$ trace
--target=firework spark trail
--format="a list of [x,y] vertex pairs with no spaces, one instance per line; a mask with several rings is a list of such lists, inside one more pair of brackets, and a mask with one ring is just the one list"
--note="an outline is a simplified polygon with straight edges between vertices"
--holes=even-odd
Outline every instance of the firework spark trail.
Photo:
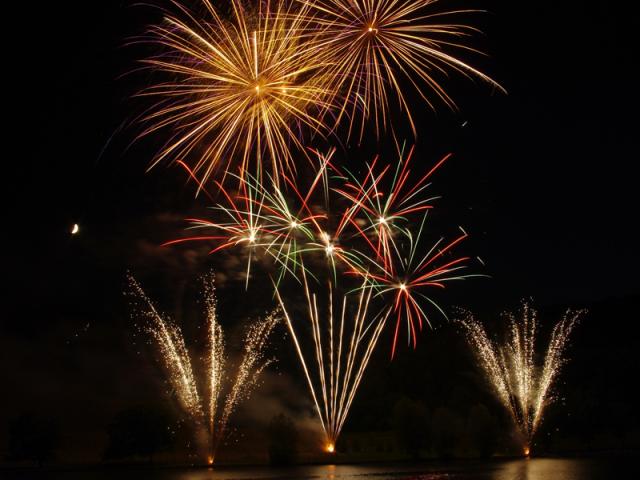
[[[277,299],[282,309],[312,396],[325,435],[327,450],[331,453],[343,427],[365,371],[390,312],[388,308],[372,315],[368,314],[373,290],[361,288],[358,296],[355,314],[349,313],[350,299],[349,293],[343,296],[338,308],[339,327],[336,332],[333,285],[329,283],[326,309],[319,309],[317,294],[311,291],[305,274],[303,273],[305,295],[313,345],[313,360],[309,361],[300,342],[301,330],[288,311],[277,287],[274,282]],[[315,365],[315,371],[311,370],[310,365]]]
[[165,12],[164,23],[150,27],[149,34],[139,41],[160,47],[164,53],[141,62],[154,72],[166,75],[170,80],[150,86],[138,95],[158,100],[141,119],[147,126],[140,137],[169,128],[172,137],[156,156],[151,167],[165,160],[187,159],[199,180],[204,183],[217,169],[223,170],[223,177],[237,159],[242,173],[250,172],[251,163],[255,162],[253,173],[260,178],[267,164],[277,184],[281,173],[296,170],[292,149],[304,155],[305,151],[301,138],[303,130],[321,135],[328,130],[315,113],[320,109],[331,110],[329,102],[334,96],[324,72],[326,65],[312,42],[302,37],[310,21],[307,8],[294,9],[282,0],[258,2],[256,7],[245,8],[239,0],[231,0],[232,18],[228,21],[222,18],[210,0],[201,0],[206,15],[192,11],[175,1],[176,15]]
[[177,1],[173,2],[175,13],[164,11],[164,23],[150,27],[149,32],[135,43],[147,43],[159,48],[160,53],[141,62],[144,67],[167,79],[153,84],[137,94],[156,101],[140,118],[145,126],[140,138],[161,130],[171,131],[169,139],[156,155],[150,168],[165,160],[187,161],[201,184],[220,169],[223,178],[239,162],[241,175],[251,173],[261,180],[269,170],[275,183],[280,184],[282,174],[296,172],[295,155],[310,160],[304,145],[306,136],[323,136],[334,131],[344,116],[349,120],[348,137],[357,129],[362,140],[366,123],[373,118],[377,135],[387,128],[391,97],[395,99],[407,117],[415,136],[416,128],[405,93],[406,84],[413,89],[434,109],[431,94],[453,109],[456,105],[437,76],[446,78],[451,71],[485,82],[498,90],[505,91],[494,80],[454,56],[453,51],[479,52],[461,41],[478,30],[468,25],[445,22],[448,18],[473,12],[469,10],[435,11],[436,0],[272,0],[245,7],[240,0],[231,0],[231,19],[223,19],[210,0],[200,0],[204,13],[191,10]]
[[345,96],[337,115],[338,123],[343,116],[349,117],[349,137],[356,128],[361,141],[366,121],[373,118],[377,135],[387,128],[390,96],[394,96],[405,113],[415,135],[416,129],[401,79],[406,80],[432,109],[434,105],[429,93],[451,108],[455,108],[455,103],[437,77],[447,77],[450,70],[471,78],[477,78],[495,88],[504,91],[498,84],[489,77],[453,55],[452,51],[481,53],[461,41],[479,30],[470,26],[457,23],[447,23],[445,19],[473,12],[469,10],[438,11],[433,8],[438,2],[433,0],[299,0],[312,14],[310,25],[316,27],[306,35],[327,58],[328,72],[333,78],[335,96]]
[[[276,309],[266,317],[251,324],[245,332],[243,356],[231,385],[225,389],[230,371],[227,367],[223,329],[217,321],[214,278],[211,274],[204,278],[204,288],[207,323],[206,387],[208,394],[206,400],[199,395],[197,383],[193,374],[192,363],[181,330],[158,313],[155,307],[136,280],[129,275],[128,281],[135,298],[142,301],[144,308],[138,312],[148,320],[143,327],[157,345],[170,382],[182,406],[194,423],[196,429],[207,428],[209,437],[208,455],[209,463],[212,463],[219,445],[226,437],[230,418],[240,402],[248,398],[261,373],[274,360],[265,358],[268,339],[281,316]],[[223,402],[222,413],[218,415],[219,404]]]
[[[213,229],[218,235],[198,236],[193,236],[167,242],[162,245],[167,246],[186,242],[199,241],[215,241],[218,245],[212,249],[209,254],[241,245],[245,247],[247,255],[246,282],[247,288],[251,272],[251,266],[255,251],[260,245],[261,236],[266,230],[261,224],[262,217],[261,213],[264,203],[257,195],[265,193],[254,187],[260,183],[248,181],[254,178],[248,174],[246,178],[236,177],[239,181],[239,189],[237,194],[231,194],[220,182],[215,182],[224,198],[225,204],[217,203],[212,209],[221,215],[223,220],[214,222],[206,219],[196,218],[187,219],[191,224],[190,229]],[[192,177],[194,172],[183,163],[182,164]]]
[[[378,266],[378,270],[364,273],[371,280],[365,287],[377,290],[377,296],[388,297],[396,317],[391,354],[391,358],[395,357],[400,328],[404,320],[407,328],[407,343],[416,347],[418,332],[422,330],[424,323],[431,325],[430,319],[421,303],[425,302],[432,306],[446,319],[446,314],[427,292],[436,288],[444,289],[447,282],[458,281],[482,275],[461,273],[470,257],[446,258],[453,248],[469,236],[462,228],[461,235],[444,245],[444,237],[432,244],[424,256],[418,255],[418,248],[426,240],[423,238],[427,217],[425,213],[416,233],[408,229],[400,231],[408,247],[399,248],[397,240],[393,242],[393,254],[391,266]],[[354,273],[363,275],[363,271]]]
[[[217,320],[217,306],[213,273],[204,282],[205,305],[208,323],[208,354],[206,367],[208,372],[209,406],[208,412],[209,420],[209,432],[214,439],[222,436],[222,432],[218,433],[216,426],[218,405],[222,392],[224,377],[226,359],[224,354],[225,350],[224,335],[221,327]],[[213,456],[215,451],[209,452]]]
[[574,312],[567,312],[561,321],[554,327],[551,339],[548,346],[542,371],[537,389],[537,397],[536,395],[533,409],[540,413],[534,417],[531,428],[534,433],[539,425],[542,418],[541,413],[544,407],[545,401],[549,395],[550,389],[561,368],[567,361],[564,356],[568,339],[580,316],[584,314],[585,310]]
[[129,275],[128,282],[131,290],[143,301],[147,308],[141,312],[149,322],[145,326],[145,331],[156,341],[171,384],[180,402],[187,413],[197,422],[202,420],[204,413],[202,408],[188,351],[180,328],[161,315],[135,279]]
[[513,313],[508,314],[509,322],[509,334],[506,342],[502,344],[490,340],[482,323],[468,315],[461,323],[465,331],[467,339],[478,359],[481,367],[501,402],[510,414],[524,441],[524,453],[528,456],[533,438],[541,422],[545,407],[553,400],[551,388],[566,360],[564,356],[570,335],[577,321],[586,312],[583,310],[567,311],[559,322],[554,326],[541,368],[535,365],[534,357],[537,332],[537,312],[525,302],[522,309],[520,322]]
[[219,433],[215,438],[214,451],[216,450],[220,442],[225,436],[228,423],[231,415],[241,401],[246,399],[256,385],[260,375],[265,368],[272,363],[273,359],[265,359],[265,349],[267,345],[267,341],[274,328],[280,320],[280,315],[279,311],[274,311],[265,318],[250,325],[247,330],[244,343],[244,356],[238,368],[235,380],[227,397],[219,426]]
[[358,176],[346,170],[348,178],[342,188],[334,188],[335,192],[352,202],[351,212],[343,217],[342,223],[352,222],[357,213],[362,212],[366,218],[365,228],[358,228],[358,232],[367,240],[372,231],[376,244],[368,242],[375,252],[376,260],[383,263],[385,269],[393,272],[393,250],[398,251],[398,247],[394,243],[394,235],[400,229],[407,226],[410,215],[426,211],[433,208],[432,202],[440,197],[423,195],[430,185],[428,181],[433,174],[451,155],[447,155],[414,183],[409,182],[412,172],[410,165],[414,150],[412,146],[405,158],[404,147],[399,154],[399,161],[394,171],[389,163],[378,169],[378,157],[367,166],[367,174],[362,182]]

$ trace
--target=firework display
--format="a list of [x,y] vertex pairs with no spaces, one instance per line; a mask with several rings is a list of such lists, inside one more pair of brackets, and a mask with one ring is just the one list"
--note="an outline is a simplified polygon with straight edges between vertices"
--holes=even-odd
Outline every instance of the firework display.
[[153,98],[155,102],[141,119],[146,126],[140,136],[167,129],[171,136],[153,160],[152,166],[164,160],[187,160],[193,172],[202,182],[218,173],[221,179],[239,163],[240,176],[250,173],[262,180],[265,171],[270,172],[272,181],[279,185],[283,173],[295,173],[296,162],[308,158],[304,139],[333,133],[344,117],[349,121],[348,138],[356,129],[361,140],[367,122],[371,120],[378,135],[387,128],[390,98],[395,98],[408,119],[415,136],[416,129],[403,84],[408,84],[432,107],[433,99],[429,92],[451,107],[455,105],[438,79],[453,71],[478,78],[500,89],[491,79],[447,51],[473,51],[461,41],[475,30],[471,27],[445,21],[469,11],[438,11],[435,0],[288,0],[276,0],[254,3],[231,0],[231,15],[222,15],[209,0],[201,0],[200,10],[192,10],[174,1],[175,13],[165,12],[163,23],[154,26],[139,41],[157,46],[160,52],[142,62],[154,74],[164,77],[140,92],[140,96]]
[[[176,0],[160,24],[154,25],[139,41],[153,46],[158,52],[142,62],[155,82],[138,94],[154,102],[142,117],[142,136],[168,131],[166,142],[153,159],[151,167],[163,161],[176,161],[212,202],[209,218],[188,218],[192,234],[164,243],[168,246],[191,242],[207,242],[211,254],[237,255],[245,262],[245,286],[247,290],[257,262],[265,266],[273,284],[274,296],[282,310],[326,438],[326,451],[333,452],[370,359],[386,326],[392,323],[391,359],[406,331],[406,344],[416,347],[419,334],[434,313],[447,317],[434,296],[450,282],[474,276],[466,270],[471,258],[453,253],[468,236],[462,228],[452,239],[433,234],[427,220],[438,197],[430,194],[431,177],[451,156],[445,156],[426,172],[415,165],[413,148],[400,147],[390,123],[391,112],[398,109],[416,137],[417,132],[408,94],[420,96],[430,108],[438,102],[453,108],[455,104],[442,81],[453,71],[501,89],[494,81],[455,55],[477,51],[463,43],[476,29],[452,20],[466,17],[470,10],[442,10],[437,0],[231,0],[225,13],[209,0],[201,0],[191,9]],[[199,394],[186,347],[179,328],[160,316],[134,280],[131,284],[148,306],[149,332],[158,345],[177,394],[186,411],[208,429],[213,457],[232,411],[267,363],[263,358],[264,343],[278,317],[275,313],[248,330],[245,358],[224,403],[219,393],[226,378],[223,333],[216,319],[213,289],[207,291],[209,338],[206,407]],[[392,130],[399,157],[388,163],[379,158],[357,165],[338,163],[339,134],[362,141],[368,124],[377,138]],[[300,314],[292,298],[297,293],[306,298],[306,313]]]
[[[206,430],[206,445],[198,445],[203,451],[206,446],[208,463],[213,463],[218,446],[227,436],[230,417],[239,404],[248,397],[255,386],[261,373],[273,361],[265,357],[265,351],[270,334],[280,319],[278,312],[274,311],[261,320],[254,322],[247,328],[244,339],[244,351],[235,373],[230,369],[226,353],[223,330],[217,319],[215,292],[212,274],[204,280],[204,288],[207,324],[206,382],[204,395],[200,394],[189,353],[180,327],[159,313],[138,282],[131,275],[128,280],[131,291],[140,306],[137,312],[144,320],[142,328],[149,336],[158,350],[160,357],[168,376],[168,380],[180,404],[198,432]],[[196,442],[201,440],[198,436]]]
[[542,419],[545,407],[553,400],[551,388],[566,360],[565,353],[570,335],[583,310],[567,311],[563,317],[554,327],[541,365],[535,364],[535,346],[538,327],[537,312],[525,302],[522,307],[520,320],[512,313],[508,313],[509,325],[509,336],[503,344],[490,340],[482,323],[470,316],[461,321],[469,343],[477,356],[480,366],[504,407],[508,410],[524,441],[523,449],[524,455],[529,455],[533,438]]

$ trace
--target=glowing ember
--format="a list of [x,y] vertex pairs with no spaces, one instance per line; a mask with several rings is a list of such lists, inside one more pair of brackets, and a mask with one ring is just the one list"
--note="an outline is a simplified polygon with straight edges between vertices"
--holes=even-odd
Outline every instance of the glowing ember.
[[335,449],[335,447],[333,443],[328,443],[326,446],[326,451],[329,453],[334,453]]

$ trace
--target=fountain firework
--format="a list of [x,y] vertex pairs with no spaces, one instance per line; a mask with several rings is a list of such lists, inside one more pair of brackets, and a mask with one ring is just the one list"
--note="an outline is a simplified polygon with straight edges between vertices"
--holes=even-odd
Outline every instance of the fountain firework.
[[[132,276],[128,277],[130,288],[141,307],[137,313],[146,319],[141,328],[149,334],[159,351],[161,359],[167,373],[169,382],[182,408],[196,427],[197,436],[196,440],[200,447],[207,445],[208,463],[213,463],[218,446],[227,437],[229,420],[239,403],[247,398],[255,386],[261,373],[273,360],[265,358],[267,341],[273,329],[280,319],[279,311],[275,310],[264,318],[253,323],[247,328],[244,338],[244,352],[235,374],[231,374],[226,355],[223,330],[217,319],[216,302],[213,273],[204,278],[204,292],[207,322],[206,387],[206,396],[200,395],[191,360],[181,329],[169,319],[160,314],[140,285]],[[203,443],[201,436],[208,437]]]
[[529,455],[533,438],[541,422],[545,407],[554,400],[551,388],[562,367],[567,361],[565,353],[570,335],[580,316],[584,314],[584,310],[567,310],[563,317],[553,328],[542,366],[537,366],[534,361],[536,337],[538,331],[537,312],[526,303],[523,303],[520,321],[512,312],[507,314],[509,322],[509,332],[505,343],[498,343],[490,339],[482,323],[469,315],[461,321],[468,341],[479,361],[481,367],[501,402],[510,414],[524,442],[523,453]]
[[325,436],[327,452],[333,453],[338,438],[345,422],[366,368],[391,310],[387,308],[369,317],[369,307],[373,290],[366,288],[361,288],[356,301],[357,308],[353,311],[351,299],[356,296],[346,294],[334,305],[333,287],[330,282],[326,292],[328,296],[326,307],[328,311],[323,312],[318,308],[317,293],[311,291],[306,276],[303,271],[304,290],[307,303],[307,312],[311,328],[314,347],[311,355],[316,367],[315,372],[311,369],[299,339],[300,334],[298,322],[293,321],[276,286],[276,294],[294,342]]

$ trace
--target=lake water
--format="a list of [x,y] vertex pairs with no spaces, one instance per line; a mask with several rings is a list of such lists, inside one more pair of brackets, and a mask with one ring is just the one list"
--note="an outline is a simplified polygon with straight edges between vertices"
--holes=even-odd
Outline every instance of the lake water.
[[629,459],[606,460],[600,459],[541,459],[530,459],[484,462],[463,462],[422,464],[368,465],[329,465],[305,466],[282,469],[263,467],[231,467],[215,469],[149,469],[139,468],[130,470],[120,469],[78,471],[22,472],[0,472],[0,477],[11,479],[39,478],[57,480],[240,480],[437,480],[598,480],[628,478],[628,472],[633,472],[632,466],[636,463]]

